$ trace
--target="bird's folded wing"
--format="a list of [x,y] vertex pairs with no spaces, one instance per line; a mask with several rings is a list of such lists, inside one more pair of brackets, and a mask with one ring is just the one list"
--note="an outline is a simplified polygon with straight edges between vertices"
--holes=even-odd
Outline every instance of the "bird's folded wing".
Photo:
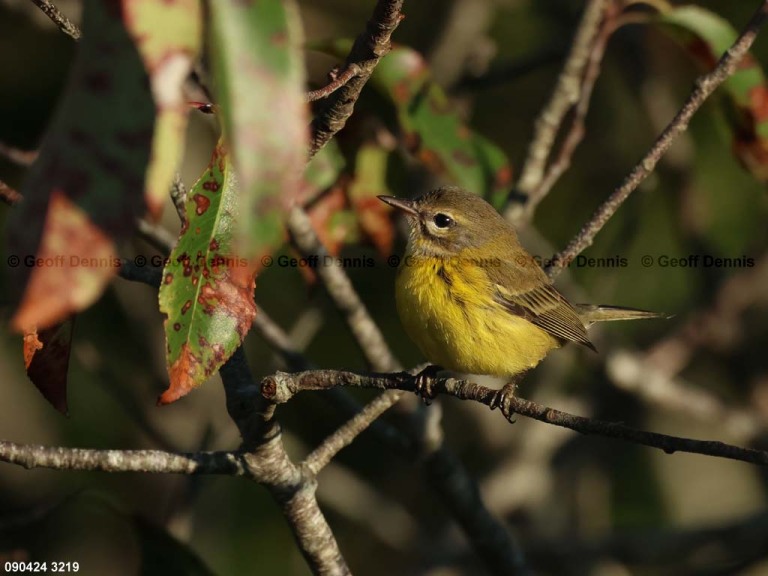
[[587,335],[584,325],[574,308],[550,283],[542,283],[549,281],[544,274],[524,274],[522,279],[519,269],[514,272],[515,283],[521,286],[517,289],[508,288],[509,281],[504,281],[511,276],[504,274],[502,268],[495,271],[489,271],[497,293],[495,298],[506,310],[527,320],[559,339],[576,342],[595,350]]

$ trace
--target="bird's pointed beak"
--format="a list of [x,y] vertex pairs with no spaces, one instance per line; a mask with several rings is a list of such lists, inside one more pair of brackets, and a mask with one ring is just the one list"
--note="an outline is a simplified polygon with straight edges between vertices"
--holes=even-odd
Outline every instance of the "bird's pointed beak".
[[379,195],[378,198],[385,203],[410,215],[417,216],[418,213],[414,206],[414,202],[411,200],[403,199],[390,196]]

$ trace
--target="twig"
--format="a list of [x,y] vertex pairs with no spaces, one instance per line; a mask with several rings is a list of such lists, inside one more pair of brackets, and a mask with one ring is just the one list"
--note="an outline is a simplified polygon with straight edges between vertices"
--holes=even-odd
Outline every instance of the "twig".
[[580,87],[579,98],[574,108],[570,129],[564,139],[556,158],[548,167],[540,183],[530,191],[525,208],[526,217],[530,220],[536,207],[546,196],[560,177],[570,166],[573,154],[585,135],[585,119],[588,112],[594,85],[599,75],[602,61],[608,41],[616,28],[616,19],[620,10],[612,1],[606,7],[602,23],[590,49],[588,61]]
[[329,436],[312,452],[305,459],[303,465],[312,476],[317,475],[322,468],[329,464],[333,457],[345,447],[351,444],[357,436],[361,433],[382,414],[399,401],[402,394],[398,391],[387,391],[370,402],[357,414],[336,430]]
[[35,160],[39,154],[39,150],[24,150],[10,146],[0,141],[0,156],[4,157],[8,160],[20,166],[30,166]]
[[124,260],[118,272],[119,276],[126,280],[143,283],[159,289],[162,279],[163,268],[151,266],[137,266],[134,261]]
[[[400,369],[399,364],[392,354],[380,330],[371,317],[342,268],[335,264],[325,266],[320,266],[316,270],[332,298],[344,317],[372,369],[378,371],[390,371]],[[288,222],[288,228],[294,241],[301,252],[305,255],[318,255],[321,262],[326,261],[327,251],[318,238],[305,211],[297,206],[290,211]]]
[[357,37],[344,65],[344,69],[350,69],[353,64],[359,67],[359,73],[331,95],[312,122],[309,155],[311,159],[344,125],[353,112],[354,106],[363,88],[382,56],[389,52],[391,35],[403,17],[401,13],[403,0],[378,0],[372,16],[368,23],[364,32]]
[[171,252],[177,241],[177,237],[161,225],[149,221],[143,218],[138,218],[136,222],[138,235],[148,243],[162,253],[167,255]]
[[[591,419],[563,412],[517,397],[506,395],[502,403],[503,411],[529,417],[546,423],[571,429],[584,434],[594,434],[661,449],[668,453],[685,452],[701,454],[753,463],[768,466],[768,452],[730,445],[722,442],[697,440],[638,430],[622,424]],[[277,373],[264,379],[260,390],[266,398],[279,403],[286,401],[301,390],[322,390],[337,386],[360,387],[389,390],[393,389],[416,392],[416,383],[412,374],[404,373],[362,375],[350,372],[318,370],[293,374]],[[472,400],[494,408],[498,401],[498,391],[466,380],[449,379],[431,379],[429,386],[433,394],[447,394],[463,400]]]
[[553,278],[563,267],[584,250],[591,245],[596,235],[628,197],[653,170],[660,159],[669,148],[677,136],[686,130],[690,119],[716,88],[732,75],[738,65],[753,43],[760,29],[768,16],[768,0],[764,0],[760,5],[735,42],[723,55],[714,69],[709,73],[698,78],[695,83],[695,87],[682,107],[673,119],[659,136],[651,148],[620,185],[598,209],[564,250],[555,255],[546,271]]
[[13,188],[12,188],[2,181],[0,181],[0,198],[6,205],[12,206],[18,203],[23,197]]
[[356,63],[351,63],[340,71],[335,71],[330,74],[331,80],[327,85],[316,90],[310,91],[306,94],[306,102],[312,102],[327,97],[340,88],[345,85],[353,78],[359,75],[361,71],[360,67]]
[[174,176],[170,191],[170,195],[180,221],[183,227],[187,222],[186,209],[187,191],[179,173],[177,172]]
[[582,80],[592,49],[593,42],[597,35],[602,17],[610,0],[590,0],[586,8],[576,33],[569,55],[548,103],[536,120],[534,131],[516,188],[510,195],[505,212],[505,217],[512,222],[518,221],[524,213],[524,203],[511,199],[521,197],[526,198],[537,188],[543,179],[547,160],[563,120],[568,111],[579,100]]
[[31,0],[46,16],[48,16],[61,31],[76,41],[80,39],[82,35],[80,29],[72,22],[53,4],[48,0]]
[[238,452],[212,452],[176,453],[157,450],[110,450],[52,447],[37,445],[28,445],[0,440],[0,461],[19,465],[28,469],[37,468],[45,468],[63,470],[82,470],[112,472],[134,472],[157,473],[246,475],[247,471]]

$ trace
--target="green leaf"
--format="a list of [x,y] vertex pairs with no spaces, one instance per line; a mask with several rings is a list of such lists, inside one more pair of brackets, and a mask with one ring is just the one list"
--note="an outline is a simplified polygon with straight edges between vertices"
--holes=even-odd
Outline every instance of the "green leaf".
[[157,115],[152,146],[152,156],[147,175],[145,190],[147,204],[153,216],[159,217],[168,198],[168,192],[183,151],[189,107],[184,96],[184,84],[191,71],[202,42],[202,27],[201,8],[199,0],[176,0],[172,2],[158,2],[154,0],[123,0],[123,15],[126,27],[132,35],[148,72]]
[[149,161],[154,122],[154,106],[144,67],[134,44],[123,25],[121,14],[114,3],[87,0],[84,5],[83,27],[84,33],[63,99],[44,139],[40,152],[21,189],[24,199],[10,214],[8,252],[20,258],[39,256],[39,264],[18,266],[12,270],[12,285],[18,290],[20,305],[13,320],[14,327],[20,331],[50,327],[93,303],[119,268],[114,241],[132,236],[137,218],[143,214],[145,205],[143,195],[146,168]]
[[[768,90],[764,73],[758,62],[751,54],[747,54],[734,74],[724,82],[721,90],[726,108],[726,116],[734,136],[734,151],[741,162],[754,176],[762,181],[768,181]],[[658,19],[663,29],[685,49],[704,70],[711,70],[721,56],[736,40],[738,33],[728,22],[710,11],[694,6],[684,6],[662,13]]]
[[215,373],[239,346],[247,333],[256,314],[253,298],[255,272],[250,260],[240,256],[236,248],[236,216],[238,208],[237,186],[230,155],[220,142],[214,152],[208,168],[188,194],[186,209],[187,222],[165,268],[159,294],[160,309],[166,316],[165,327],[170,385],[160,398],[160,403],[169,403],[185,395]]
[[511,181],[511,167],[504,153],[490,141],[472,130],[463,120],[451,104],[443,90],[433,81],[425,61],[416,51],[403,47],[396,47],[379,63],[372,77],[373,85],[390,99],[395,106],[402,137],[407,148],[435,173],[442,175],[458,185],[483,196],[498,207],[505,201]]
[[304,75],[300,28],[296,6],[291,1],[265,0],[257,2],[243,2],[239,0],[219,0],[210,3],[210,40],[213,53],[212,67],[223,118],[225,138],[233,154],[241,185],[241,198],[237,224],[239,249],[245,257],[257,257],[273,250],[283,240],[283,220],[288,207],[300,189],[301,176],[306,160],[306,147],[308,132],[307,106],[304,100]]

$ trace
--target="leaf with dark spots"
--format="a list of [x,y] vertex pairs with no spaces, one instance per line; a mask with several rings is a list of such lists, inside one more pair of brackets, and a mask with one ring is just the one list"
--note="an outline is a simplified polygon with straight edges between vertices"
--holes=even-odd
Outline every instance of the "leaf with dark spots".
[[[733,135],[733,151],[742,164],[753,176],[764,182],[768,181],[768,91],[764,72],[759,63],[751,54],[747,54],[739,64],[736,72],[725,81],[719,91]],[[667,10],[658,16],[658,21],[664,30],[688,52],[703,70],[711,70],[719,58],[734,42],[738,34],[730,23],[706,9],[694,6],[682,6]]]
[[296,6],[292,0],[266,0],[250,3],[234,0],[219,0],[210,3],[210,42],[213,56],[211,61],[215,87],[221,109],[225,136],[237,166],[240,186],[236,235],[240,256],[256,259],[272,251],[284,241],[284,219],[288,208],[295,200],[300,190],[301,174],[305,164],[308,135],[307,105],[304,98],[304,69],[300,23]]
[[[208,168],[191,190],[186,205],[186,217],[195,225],[182,234],[168,261],[164,273],[166,280],[161,286],[159,297],[161,311],[166,315],[165,326],[170,384],[158,401],[164,405],[183,396],[212,376],[235,351],[251,327],[256,311],[253,295],[255,284],[255,268],[251,260],[239,256],[236,248],[235,225],[238,203],[236,183],[230,158],[223,144],[218,143]],[[207,209],[199,213],[200,198],[205,198]],[[212,181],[218,184],[215,191],[205,184]]]
[[[10,214],[7,250],[13,255],[57,258],[63,264],[54,266],[16,267],[9,272],[15,300],[22,303],[14,319],[15,328],[22,330],[34,327],[44,330],[94,302],[119,268],[108,264],[115,255],[114,243],[130,237],[134,233],[136,219],[144,213],[143,185],[149,158],[154,116],[154,107],[141,60],[121,20],[105,10],[105,3],[95,0],[87,0],[84,5],[84,33],[64,96],[43,140],[39,155],[29,171],[20,191],[25,198]],[[107,92],[90,89],[87,79],[108,73],[111,89]],[[127,133],[136,134],[136,141],[130,145],[120,136]],[[102,257],[106,265],[82,266],[78,262],[99,262]]]
[[372,77],[373,86],[391,100],[396,109],[401,138],[406,148],[418,158],[431,171],[467,189],[483,196],[499,208],[505,200],[511,181],[511,167],[505,155],[498,147],[482,136],[473,131],[462,119],[441,88],[433,82],[426,61],[415,51],[405,47],[395,47],[378,65]]
[[67,397],[67,377],[71,345],[71,338],[74,319],[70,318],[63,322],[40,332],[33,330],[24,334],[24,356],[27,375],[49,403],[62,414],[68,414]]
[[173,2],[152,0],[123,0],[122,7],[126,26],[133,38],[148,74],[157,115],[152,145],[152,155],[145,185],[146,203],[154,217],[159,218],[183,152],[188,115],[190,108],[184,96],[184,83],[189,75],[202,45],[202,14],[200,0],[177,0]]

